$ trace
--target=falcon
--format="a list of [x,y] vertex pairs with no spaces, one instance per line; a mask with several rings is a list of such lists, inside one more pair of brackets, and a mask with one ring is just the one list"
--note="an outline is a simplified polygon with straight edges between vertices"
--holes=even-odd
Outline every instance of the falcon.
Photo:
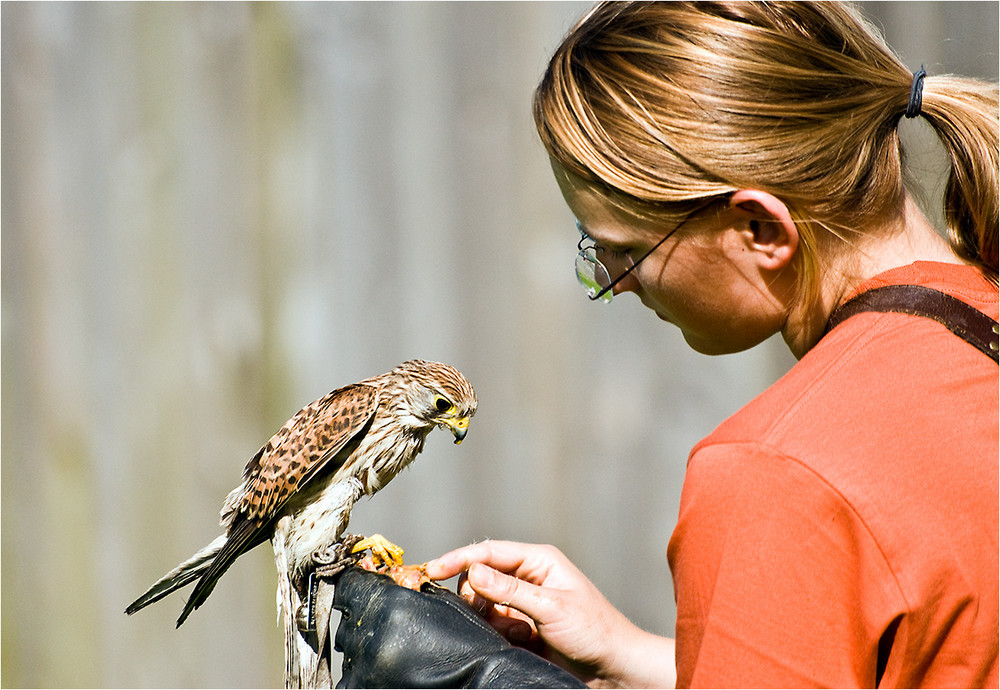
[[[242,483],[227,495],[221,511],[221,524],[226,532],[159,580],[125,610],[130,615],[191,582],[198,580],[177,622],[177,628],[207,599],[221,576],[239,556],[268,540],[274,541],[276,557],[286,562],[291,580],[300,579],[313,565],[314,555],[323,552],[343,537],[354,502],[363,495],[372,496],[421,453],[428,433],[437,426],[451,431],[457,445],[464,439],[478,402],[473,388],[458,370],[446,364],[410,359],[388,373],[337,389],[303,408],[284,424],[246,464]],[[402,551],[376,534],[352,547],[354,553],[370,548],[388,565],[401,562]]]

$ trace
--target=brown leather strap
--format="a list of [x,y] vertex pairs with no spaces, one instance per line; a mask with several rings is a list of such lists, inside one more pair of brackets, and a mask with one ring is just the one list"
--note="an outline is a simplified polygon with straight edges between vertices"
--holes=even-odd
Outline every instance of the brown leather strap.
[[973,307],[950,295],[927,287],[908,285],[890,285],[866,291],[849,300],[835,310],[831,316],[826,329],[827,333],[847,318],[863,312],[897,312],[930,318],[938,322],[997,362],[1000,348],[1000,329],[997,322]]

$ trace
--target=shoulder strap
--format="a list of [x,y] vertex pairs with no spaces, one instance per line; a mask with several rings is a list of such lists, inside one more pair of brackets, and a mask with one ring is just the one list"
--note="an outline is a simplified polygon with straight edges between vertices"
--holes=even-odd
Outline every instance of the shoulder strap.
[[897,312],[930,318],[938,322],[997,362],[1000,348],[1000,329],[997,322],[973,307],[950,295],[927,287],[910,285],[890,285],[866,291],[849,300],[835,310],[831,316],[826,329],[827,333],[847,318],[862,312]]

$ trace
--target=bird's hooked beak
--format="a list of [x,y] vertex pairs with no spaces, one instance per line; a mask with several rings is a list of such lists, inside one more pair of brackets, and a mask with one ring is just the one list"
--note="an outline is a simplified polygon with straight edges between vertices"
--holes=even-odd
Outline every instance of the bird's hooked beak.
[[459,444],[463,441],[467,434],[469,423],[469,417],[460,417],[441,420],[441,424],[447,427],[453,434],[455,438],[454,444]]

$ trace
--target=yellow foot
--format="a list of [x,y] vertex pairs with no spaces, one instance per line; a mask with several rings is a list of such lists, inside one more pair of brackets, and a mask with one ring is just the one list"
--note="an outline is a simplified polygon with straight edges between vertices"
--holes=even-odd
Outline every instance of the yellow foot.
[[385,567],[402,565],[404,552],[402,548],[390,542],[378,533],[359,541],[352,549],[352,553],[359,553],[366,550],[371,550],[373,556],[376,560],[380,560]]

